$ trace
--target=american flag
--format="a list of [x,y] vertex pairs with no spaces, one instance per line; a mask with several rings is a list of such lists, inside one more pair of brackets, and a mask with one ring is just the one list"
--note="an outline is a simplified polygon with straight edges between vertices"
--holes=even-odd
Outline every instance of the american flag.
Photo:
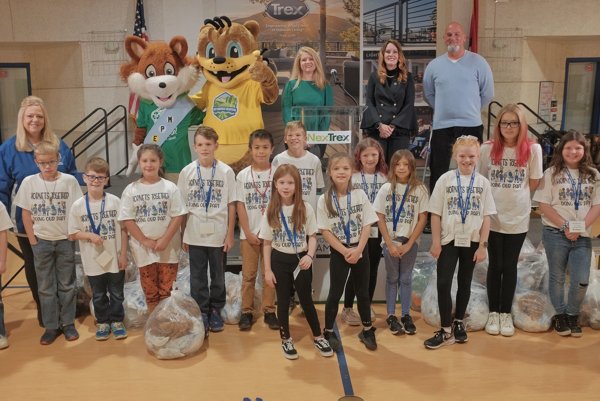
[[[136,13],[134,27],[133,31],[133,35],[138,36],[146,41],[150,40],[147,34],[144,12],[143,0],[137,0],[136,5]],[[134,93],[130,93],[129,102],[129,112],[133,119],[137,120],[138,111],[140,102],[140,96]]]

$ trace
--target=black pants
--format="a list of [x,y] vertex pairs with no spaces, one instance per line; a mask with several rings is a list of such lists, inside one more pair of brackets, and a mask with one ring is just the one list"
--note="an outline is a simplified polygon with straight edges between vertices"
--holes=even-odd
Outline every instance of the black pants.
[[371,326],[370,303],[368,290],[369,282],[369,258],[367,246],[365,247],[361,257],[356,264],[349,264],[341,254],[331,247],[330,252],[330,287],[325,308],[325,328],[332,331],[339,307],[339,302],[342,296],[349,273],[353,281],[355,294],[357,298],[358,310],[363,326],[367,327]]
[[[312,268],[305,270],[301,270],[294,281],[293,273],[298,265],[298,257],[294,254],[287,254],[273,249],[271,253],[271,268],[276,279],[277,313],[278,320],[280,327],[280,335],[282,339],[286,339],[290,338],[289,325],[289,304],[291,291],[295,287],[301,305],[308,323],[314,337],[320,336],[321,332],[319,320],[312,298]],[[305,256],[306,252],[302,252],[299,257]]]
[[[367,246],[369,257],[369,300],[371,304],[372,302],[377,282],[378,269],[382,254],[381,239],[381,235],[377,238],[369,238]],[[352,308],[355,296],[354,285],[352,275],[350,275],[345,286],[344,305],[345,308]]]
[[29,286],[34,300],[36,304],[37,310],[37,316],[39,325],[43,326],[41,315],[41,309],[39,297],[38,293],[38,289],[37,278],[35,269],[33,252],[28,237],[17,236],[18,243],[20,248],[23,255],[24,263],[24,268],[27,282]]
[[394,153],[398,150],[403,149],[408,149],[410,141],[410,131],[400,128],[396,128],[393,132],[391,136],[387,138],[380,138],[378,129],[374,129],[366,131],[368,136],[378,141],[382,148],[384,152],[385,159],[388,166],[390,165],[391,158]]
[[527,233],[513,234],[507,234],[490,231],[489,240],[489,264],[487,276],[487,288],[490,312],[510,313],[511,309],[517,281],[517,266],[519,254]]
[[442,246],[442,250],[437,263],[437,279],[438,301],[442,327],[450,327],[452,323],[452,305],[451,290],[452,282],[457,262],[459,262],[458,273],[458,287],[456,297],[456,304],[455,319],[463,320],[470,297],[472,276],[475,264],[473,260],[476,251],[479,245],[477,242],[471,242],[471,247],[454,247],[454,240],[449,243]]

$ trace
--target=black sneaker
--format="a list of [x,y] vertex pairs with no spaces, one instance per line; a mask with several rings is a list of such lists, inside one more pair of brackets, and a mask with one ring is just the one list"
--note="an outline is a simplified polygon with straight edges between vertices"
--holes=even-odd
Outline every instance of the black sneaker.
[[389,315],[386,320],[386,324],[387,323],[392,334],[396,335],[400,334],[404,334],[404,329],[402,325],[398,320],[396,316],[392,315]]
[[567,319],[567,315],[565,314],[559,314],[554,316],[553,321],[553,326],[555,331],[561,336],[567,336],[571,335],[571,328],[569,327],[569,323]]
[[318,338],[314,340],[314,345],[316,349],[320,352],[321,356],[328,357],[329,357],[333,355],[333,351],[329,343],[325,338],[321,337]]
[[428,221],[425,226],[423,230],[423,233],[426,234],[431,234],[432,230],[431,232],[431,226],[429,221]]
[[371,350],[375,350],[377,349],[377,345],[375,337],[375,327],[371,327],[370,329],[366,330],[363,329],[358,335],[358,337],[363,344],[364,344],[367,349]]
[[249,331],[253,324],[253,314],[250,312],[245,312],[247,313],[242,313],[238,326],[239,326],[240,331]]
[[49,345],[51,344],[60,336],[61,332],[59,329],[45,329],[44,333],[40,339],[40,344],[43,345]]
[[266,323],[270,329],[275,330],[279,330],[280,326],[276,314],[273,312],[265,312],[264,315],[264,323]]
[[336,352],[340,349],[340,342],[335,332],[331,331],[324,331],[323,336],[324,334],[324,337],[328,342],[333,351]]
[[468,339],[467,333],[463,322],[461,321],[456,321],[456,319],[453,323],[452,328],[453,335],[457,343],[465,343],[469,340]]
[[298,359],[298,354],[294,346],[293,342],[291,338],[287,338],[289,339],[282,340],[282,348],[284,355],[285,358],[292,360]]
[[455,339],[452,333],[447,333],[442,329],[438,330],[440,331],[435,332],[434,336],[424,342],[424,346],[429,349],[437,349],[441,347],[446,345],[450,345],[455,343]]
[[578,315],[567,315],[566,314],[567,318],[568,325],[570,329],[571,336],[576,337],[582,337],[583,333],[582,332],[582,328],[579,326],[578,321]]
[[412,335],[416,334],[417,330],[415,324],[414,324],[411,316],[407,314],[401,318],[401,321],[404,327],[405,332],[410,335]]

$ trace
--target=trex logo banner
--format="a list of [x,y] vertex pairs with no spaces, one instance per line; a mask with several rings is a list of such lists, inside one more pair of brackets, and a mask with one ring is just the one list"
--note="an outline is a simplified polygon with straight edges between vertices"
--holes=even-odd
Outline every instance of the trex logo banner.
[[275,19],[283,21],[290,21],[299,19],[305,16],[310,10],[303,0],[272,0],[266,7],[266,14]]
[[307,142],[310,144],[351,144],[351,130],[340,130],[338,131],[307,131]]

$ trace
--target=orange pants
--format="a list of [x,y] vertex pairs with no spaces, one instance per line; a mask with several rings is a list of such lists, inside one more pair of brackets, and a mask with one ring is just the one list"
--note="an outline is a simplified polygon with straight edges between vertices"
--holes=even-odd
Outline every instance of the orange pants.
[[267,285],[264,281],[264,266],[262,258],[262,246],[256,245],[252,245],[246,240],[240,240],[240,248],[242,256],[242,278],[243,276],[241,296],[242,295],[242,313],[254,312],[254,294],[257,275],[259,267],[263,282],[262,309],[265,312],[275,312],[275,289]]
[[176,279],[178,268],[178,263],[153,263],[153,264],[145,266],[139,268],[141,285],[145,295],[148,306],[153,308],[161,300],[170,296],[173,283]]

